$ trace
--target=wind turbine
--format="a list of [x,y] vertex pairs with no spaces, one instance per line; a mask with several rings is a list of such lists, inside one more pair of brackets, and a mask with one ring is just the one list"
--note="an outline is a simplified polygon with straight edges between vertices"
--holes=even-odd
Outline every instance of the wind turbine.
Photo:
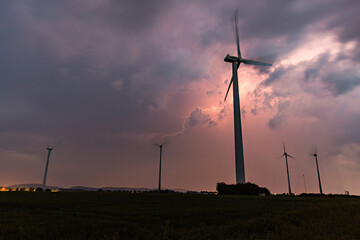
[[159,144],[154,144],[154,145],[159,147],[160,151],[160,155],[159,168],[159,175],[158,190],[160,193],[161,189],[161,175],[162,159],[162,150],[163,146],[167,145],[168,144],[169,144],[168,140],[165,140],[163,143]]
[[291,159],[296,159],[290,155],[286,152],[285,145],[283,142],[283,146],[284,152],[282,156],[280,158],[284,156],[285,156],[286,163],[287,175],[288,182],[289,194],[290,195],[292,194],[291,190],[290,179],[289,174],[288,161],[288,157],[293,158]]
[[235,27],[236,31],[237,51],[238,56],[230,56],[228,53],[224,60],[226,62],[232,63],[232,71],[233,75],[228,88],[224,101],[226,100],[229,91],[232,83],[233,83],[233,98],[234,120],[234,124],[235,146],[235,154],[236,176],[236,182],[237,184],[241,183],[245,183],[244,155],[243,150],[243,145],[241,124],[240,107],[239,93],[238,86],[238,79],[237,70],[242,62],[243,63],[248,65],[271,66],[272,64],[261,62],[256,61],[242,58],[240,48],[238,29],[237,22],[237,14],[235,11]]
[[313,155],[315,158],[316,162],[317,170],[319,185],[320,194],[323,194],[322,189],[320,177],[318,162],[317,155],[318,157],[317,152],[317,151],[316,148]]
[[46,164],[44,176],[43,181],[43,189],[44,187],[45,189],[47,176],[48,166],[50,158],[51,151],[61,142],[59,140],[59,142],[54,145],[55,146],[49,147],[49,146],[46,148],[48,152]]

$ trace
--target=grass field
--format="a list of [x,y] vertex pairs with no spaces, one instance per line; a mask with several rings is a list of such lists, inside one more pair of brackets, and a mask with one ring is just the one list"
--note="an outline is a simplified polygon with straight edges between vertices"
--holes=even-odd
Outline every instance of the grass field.
[[255,197],[176,194],[143,193],[137,194],[115,192],[0,192],[0,239],[19,239],[23,240],[30,239],[138,239],[335,239],[360,239],[360,198],[332,197],[289,197],[283,196]]

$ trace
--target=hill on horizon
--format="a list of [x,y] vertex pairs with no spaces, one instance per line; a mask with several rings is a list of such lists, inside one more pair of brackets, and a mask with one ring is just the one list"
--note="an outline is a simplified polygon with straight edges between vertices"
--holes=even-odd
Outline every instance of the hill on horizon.
[[[99,191],[97,190],[101,189],[104,191],[142,191],[140,192],[153,191],[157,189],[155,188],[151,188],[131,187],[97,187],[77,186],[66,187],[50,186],[46,186],[46,188],[51,189],[75,190],[88,191]],[[41,184],[29,183],[31,184],[16,184],[8,186],[5,187],[10,188],[31,188],[31,187],[35,189],[38,188],[43,188],[43,185]],[[189,190],[183,189],[168,189],[173,191],[182,192],[186,192]]]

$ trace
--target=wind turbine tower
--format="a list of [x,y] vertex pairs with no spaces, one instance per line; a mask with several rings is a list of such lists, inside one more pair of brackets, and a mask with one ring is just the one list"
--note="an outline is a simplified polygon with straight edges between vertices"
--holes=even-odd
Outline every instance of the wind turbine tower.
[[312,155],[315,157],[316,162],[317,170],[319,185],[320,194],[323,194],[322,189],[320,177],[318,162],[317,154],[317,150],[314,151],[316,152]]
[[290,155],[286,152],[285,145],[284,143],[283,145],[284,152],[283,155],[281,157],[285,156],[286,163],[287,175],[288,183],[289,195],[293,194],[292,193],[291,190],[290,179],[289,174],[288,161],[288,157],[293,158],[291,159],[296,159]]
[[46,186],[47,174],[49,161],[50,159],[51,151],[61,142],[59,142],[52,147],[48,147],[46,148],[48,151],[47,159],[46,163],[44,176],[43,181],[43,188],[47,187]]
[[159,144],[154,144],[154,145],[159,147],[160,151],[160,155],[159,168],[159,175],[158,190],[160,193],[161,189],[161,178],[162,162],[162,152],[163,146],[167,145],[170,142],[167,140],[166,139],[163,143]]
[[161,190],[161,167],[162,153],[162,147],[164,146],[160,145],[159,146],[160,150],[160,154],[159,169],[159,176],[158,189],[159,193]]
[[240,48],[238,29],[237,22],[238,21],[237,17],[237,13],[235,11],[235,27],[236,31],[237,51],[238,56],[230,56],[228,53],[224,60],[224,61],[232,64],[232,78],[229,85],[224,101],[226,100],[228,93],[232,83],[233,83],[233,98],[234,124],[235,146],[235,156],[236,178],[236,184],[245,183],[245,175],[244,160],[243,145],[240,110],[240,105],[238,85],[238,79],[237,70],[242,62],[243,63],[248,65],[271,66],[271,64],[256,61],[242,58]]

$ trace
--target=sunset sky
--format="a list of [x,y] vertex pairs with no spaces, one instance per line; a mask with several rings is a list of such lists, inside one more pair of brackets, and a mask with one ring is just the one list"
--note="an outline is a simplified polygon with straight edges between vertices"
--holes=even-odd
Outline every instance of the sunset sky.
[[324,193],[341,193],[360,194],[360,27],[360,2],[355,0],[237,1],[141,1],[127,0],[49,1],[1,1],[0,14],[0,164],[0,185],[42,182],[47,153],[46,146],[62,141],[51,154],[47,185],[66,187],[80,185],[98,187],[108,186],[157,188],[159,150],[153,143],[160,143],[166,135],[170,142],[163,150],[163,188],[214,191],[218,182],[235,183],[235,175],[233,113],[231,92],[226,102],[223,101],[231,75],[231,65],[223,61],[226,54],[236,55],[233,13],[238,8],[241,48],[243,57],[272,63],[273,67],[257,67],[242,65],[238,71],[243,130],[246,180],[268,188],[273,193],[287,192],[287,184],[285,160],[278,158],[283,154],[282,143],[286,142],[287,152],[297,158],[288,162],[293,193],[304,192],[304,173],[308,192],[319,192],[315,161],[311,155],[317,147],[323,189]]

